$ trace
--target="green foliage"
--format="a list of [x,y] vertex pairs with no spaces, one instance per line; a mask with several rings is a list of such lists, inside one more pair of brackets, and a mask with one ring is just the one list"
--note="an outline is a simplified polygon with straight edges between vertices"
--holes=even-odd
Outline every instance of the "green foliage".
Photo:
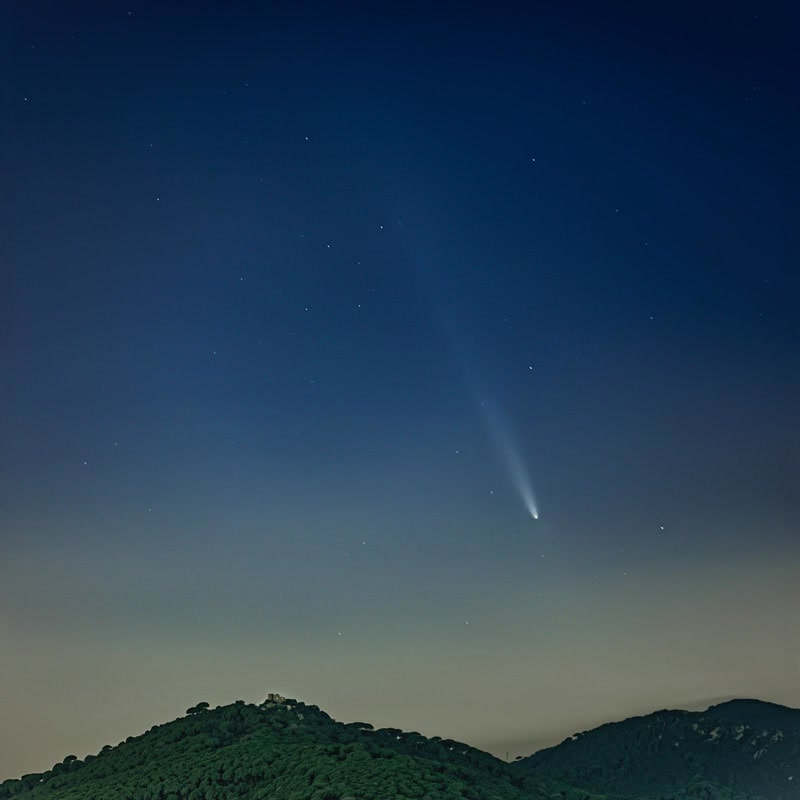
[[[396,729],[373,730],[367,723],[339,724],[318,708],[287,700],[284,704],[249,705],[242,702],[212,710],[204,702],[189,709],[185,717],[130,738],[115,748],[104,748],[97,756],[81,761],[72,756],[45,773],[0,784],[0,800],[277,800],[402,800],[419,797],[428,800],[544,800],[554,794],[552,781],[540,788],[527,776],[517,779],[500,760],[457,741],[434,739]],[[562,800],[584,800],[586,793],[572,794],[565,788]]]
[[[373,730],[369,723],[339,723],[315,706],[290,700],[255,705],[241,701],[211,710],[205,702],[188,709],[186,716],[80,760],[72,754],[46,772],[0,783],[0,800],[321,800],[664,800],[797,800],[784,774],[782,786],[775,777],[785,765],[800,766],[796,737],[800,737],[800,724],[773,712],[769,722],[781,721],[782,729],[760,727],[752,715],[747,721],[709,712],[701,717],[684,712],[664,712],[600,728],[510,765],[460,742],[392,728]],[[746,773],[763,782],[765,773],[774,778],[765,790],[742,786],[741,775]],[[770,762],[771,774],[759,767]]]
[[706,712],[664,711],[611,724],[572,737],[556,747],[541,751],[512,765],[514,772],[553,777],[575,786],[584,786],[594,791],[645,796],[654,800],[797,800],[800,794],[800,711],[757,701],[732,701],[709,708]]

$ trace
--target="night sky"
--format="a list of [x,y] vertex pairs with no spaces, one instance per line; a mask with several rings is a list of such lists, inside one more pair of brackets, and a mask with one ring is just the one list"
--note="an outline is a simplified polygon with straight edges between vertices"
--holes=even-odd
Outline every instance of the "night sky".
[[791,3],[627,5],[535,2],[525,12],[498,4],[98,3],[10,0],[0,13],[0,779],[47,768],[71,752],[80,757],[181,714],[195,702],[261,701],[272,690],[319,705],[333,716],[452,737],[512,758],[609,719],[744,695],[800,707],[800,326],[798,310],[798,20]]

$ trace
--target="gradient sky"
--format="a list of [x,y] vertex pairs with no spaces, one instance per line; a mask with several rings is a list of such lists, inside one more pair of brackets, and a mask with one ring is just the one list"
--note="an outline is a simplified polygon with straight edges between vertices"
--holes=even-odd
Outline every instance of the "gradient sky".
[[[47,768],[71,752],[81,757],[179,714],[196,702],[260,701],[272,690],[319,705],[334,716],[452,737],[512,758],[609,719],[740,695],[800,706],[800,428],[797,211],[798,65],[794,4],[635,4],[532,3],[523,15],[497,3],[404,5],[170,2],[11,2],[0,5],[0,388],[0,779]],[[533,520],[509,471],[509,458],[526,471],[541,515]]]

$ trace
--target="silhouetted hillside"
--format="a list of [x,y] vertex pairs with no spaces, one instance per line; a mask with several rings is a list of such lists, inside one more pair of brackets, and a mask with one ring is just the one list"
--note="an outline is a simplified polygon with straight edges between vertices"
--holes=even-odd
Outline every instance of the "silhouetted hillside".
[[592,800],[593,796],[583,791],[575,792],[552,781],[520,773],[513,774],[504,762],[462,743],[389,728],[376,730],[366,723],[339,724],[315,706],[284,699],[255,706],[241,702],[211,710],[203,703],[188,710],[187,715],[81,760],[71,755],[47,772],[0,783],[0,800],[234,800],[400,800],[407,798],[494,800]]
[[185,716],[81,760],[71,755],[48,771],[0,783],[0,800],[391,800],[422,798],[429,800],[798,800],[800,793],[800,711],[757,701],[731,701],[702,712],[664,711],[611,724],[578,735],[511,765],[462,743],[389,728],[374,730],[368,723],[339,723],[315,706],[272,696],[258,706],[241,701],[211,710],[205,702],[188,709]]
[[711,707],[703,712],[663,711],[606,725],[574,736],[555,747],[546,749],[516,763],[513,769],[539,776],[544,775],[595,791],[658,797],[739,798],[743,800],[798,800],[800,796],[800,710],[754,700],[735,700]]

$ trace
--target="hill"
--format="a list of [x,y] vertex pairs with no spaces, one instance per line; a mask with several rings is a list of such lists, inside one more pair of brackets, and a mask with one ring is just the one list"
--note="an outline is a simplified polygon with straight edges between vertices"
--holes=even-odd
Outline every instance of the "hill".
[[701,712],[664,711],[601,726],[510,765],[463,743],[390,728],[374,730],[367,722],[340,723],[313,705],[272,695],[259,706],[242,701],[212,709],[204,702],[187,710],[186,715],[82,759],[70,755],[50,770],[0,783],[0,800],[314,800],[590,800],[798,800],[800,796],[800,711],[754,700],[730,701]]
[[664,798],[694,797],[711,799],[735,797],[744,800],[798,800],[800,796],[800,710],[755,700],[734,700],[697,712],[666,710],[609,724],[575,735],[557,746],[540,751],[515,763],[512,769],[532,775],[546,776],[594,791]]
[[292,700],[272,698],[261,705],[238,703],[210,710],[205,702],[188,710],[185,716],[83,759],[69,756],[46,772],[0,783],[0,800],[263,800],[401,800],[406,797],[437,800],[604,800],[586,791],[575,791],[557,782],[521,772],[513,773],[504,762],[462,743],[389,728],[374,730],[368,723],[339,723],[315,706]]

